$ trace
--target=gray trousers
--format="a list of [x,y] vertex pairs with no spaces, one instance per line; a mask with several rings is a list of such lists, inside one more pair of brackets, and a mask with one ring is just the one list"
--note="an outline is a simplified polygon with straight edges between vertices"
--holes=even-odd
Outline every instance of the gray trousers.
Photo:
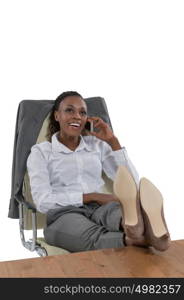
[[47,215],[47,225],[44,230],[44,236],[47,243],[51,245],[63,248],[71,252],[76,252],[107,248],[117,248],[124,247],[123,238],[124,234],[121,226],[122,214],[120,204],[113,201],[100,206],[96,203],[92,203],[86,204],[80,207],[68,206],[52,210],[49,211]]

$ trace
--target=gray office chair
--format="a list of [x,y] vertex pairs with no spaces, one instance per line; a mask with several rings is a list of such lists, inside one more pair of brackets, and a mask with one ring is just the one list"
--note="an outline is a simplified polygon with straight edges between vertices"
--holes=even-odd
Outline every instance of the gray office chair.
[[[46,136],[48,124],[49,116],[54,103],[54,100],[24,100],[20,102],[18,109],[15,132],[13,157],[12,172],[12,177],[11,196],[8,217],[19,219],[21,241],[24,247],[31,251],[36,251],[41,256],[69,253],[67,250],[47,244],[43,237],[37,237],[37,229],[43,229],[46,224],[46,216],[37,211],[32,199],[28,173],[26,167],[26,162],[32,146],[37,143],[40,143],[47,140]],[[98,97],[93,97],[85,99],[87,106],[89,116],[99,116],[112,127],[104,98]],[[112,193],[112,181],[103,173],[103,178],[105,182],[104,193]],[[27,241],[25,237],[25,230],[32,230],[32,238]]]

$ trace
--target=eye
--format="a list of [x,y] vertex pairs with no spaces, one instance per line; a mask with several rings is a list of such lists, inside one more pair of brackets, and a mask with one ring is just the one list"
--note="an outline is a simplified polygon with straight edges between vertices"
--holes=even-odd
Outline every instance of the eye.
[[73,109],[71,108],[67,108],[66,107],[65,112],[73,112]]
[[82,115],[86,115],[88,113],[85,111],[81,111],[81,112]]

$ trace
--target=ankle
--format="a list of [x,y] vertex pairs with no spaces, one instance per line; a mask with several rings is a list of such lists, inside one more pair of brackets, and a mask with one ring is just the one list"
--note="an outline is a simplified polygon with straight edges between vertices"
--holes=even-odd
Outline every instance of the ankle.
[[149,246],[144,236],[142,236],[138,238],[134,239],[129,237],[126,235],[124,237],[124,242],[125,246],[136,246],[147,247]]

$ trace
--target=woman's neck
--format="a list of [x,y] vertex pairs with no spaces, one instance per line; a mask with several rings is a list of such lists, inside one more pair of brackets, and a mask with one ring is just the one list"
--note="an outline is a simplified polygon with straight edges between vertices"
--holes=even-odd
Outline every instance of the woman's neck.
[[80,142],[80,136],[76,137],[70,136],[64,136],[59,133],[58,136],[58,138],[59,142],[60,142],[70,149],[73,150],[75,150],[78,146]]

